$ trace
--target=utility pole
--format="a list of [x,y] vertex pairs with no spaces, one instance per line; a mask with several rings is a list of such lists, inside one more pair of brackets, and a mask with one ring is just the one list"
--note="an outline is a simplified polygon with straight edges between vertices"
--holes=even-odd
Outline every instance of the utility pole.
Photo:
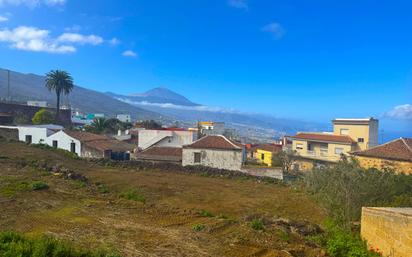
[[8,101],[12,100],[10,98],[10,70],[7,70],[8,84],[7,83],[8,87],[7,96],[7,101]]

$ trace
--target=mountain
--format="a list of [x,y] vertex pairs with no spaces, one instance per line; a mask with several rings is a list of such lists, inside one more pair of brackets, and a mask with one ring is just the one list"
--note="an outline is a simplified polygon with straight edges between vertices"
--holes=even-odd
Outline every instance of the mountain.
[[199,104],[194,103],[189,100],[185,97],[170,90],[166,88],[158,87],[143,93],[138,93],[130,94],[126,96],[116,94],[111,92],[107,92],[106,94],[112,97],[116,98],[120,98],[126,101],[135,102],[164,104],[170,104],[184,106],[198,106]]
[[[163,115],[120,101],[103,93],[88,89],[79,86],[75,86],[69,97],[63,97],[62,104],[70,103],[73,108],[77,108],[86,113],[103,113],[110,117],[112,117],[120,113],[130,113],[133,119],[150,119],[163,120],[168,118]],[[55,105],[56,97],[54,93],[48,91],[45,87],[44,76],[41,76],[33,74],[27,74],[11,71],[10,74],[10,89],[12,100],[16,101],[39,100],[46,101],[53,106]],[[4,98],[7,97],[7,71],[0,68],[0,98]]]

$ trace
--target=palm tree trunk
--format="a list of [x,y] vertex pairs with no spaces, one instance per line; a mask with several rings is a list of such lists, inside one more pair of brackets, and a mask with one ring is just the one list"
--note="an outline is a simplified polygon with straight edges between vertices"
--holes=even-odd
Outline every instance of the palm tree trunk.
[[57,101],[56,114],[56,121],[59,121],[60,114],[59,116],[60,108],[60,92],[58,92],[56,93],[57,97]]

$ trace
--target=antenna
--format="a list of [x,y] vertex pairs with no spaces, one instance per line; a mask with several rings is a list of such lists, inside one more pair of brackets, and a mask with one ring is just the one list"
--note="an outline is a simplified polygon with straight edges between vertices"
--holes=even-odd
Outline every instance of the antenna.
[[7,100],[10,101],[10,70],[7,70],[7,76],[8,80],[7,85],[8,85],[7,96]]

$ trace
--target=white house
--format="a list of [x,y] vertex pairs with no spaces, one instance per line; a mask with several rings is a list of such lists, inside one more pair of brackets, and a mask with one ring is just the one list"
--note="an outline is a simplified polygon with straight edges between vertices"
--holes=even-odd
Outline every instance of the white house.
[[131,119],[131,115],[129,114],[118,114],[116,117],[119,121],[124,122],[129,122],[133,121]]
[[47,124],[49,125],[38,125],[16,126],[0,126],[0,128],[13,129],[19,130],[18,131],[19,142],[20,141],[25,142],[29,144],[45,144],[48,137],[59,131],[63,129],[63,127],[59,125]]
[[48,105],[47,101],[27,101],[27,105],[29,106],[44,107],[44,108],[48,107]]
[[182,165],[185,166],[199,165],[228,170],[236,170],[240,171],[245,159],[245,153],[244,148],[242,145],[232,141],[221,135],[210,135],[202,138],[189,145],[183,146],[182,157]]
[[175,128],[166,128],[164,129],[155,129],[139,130],[138,135],[138,147],[143,150],[153,146],[162,147],[181,147],[184,145],[191,144],[197,137],[196,131],[190,131],[185,129]]

